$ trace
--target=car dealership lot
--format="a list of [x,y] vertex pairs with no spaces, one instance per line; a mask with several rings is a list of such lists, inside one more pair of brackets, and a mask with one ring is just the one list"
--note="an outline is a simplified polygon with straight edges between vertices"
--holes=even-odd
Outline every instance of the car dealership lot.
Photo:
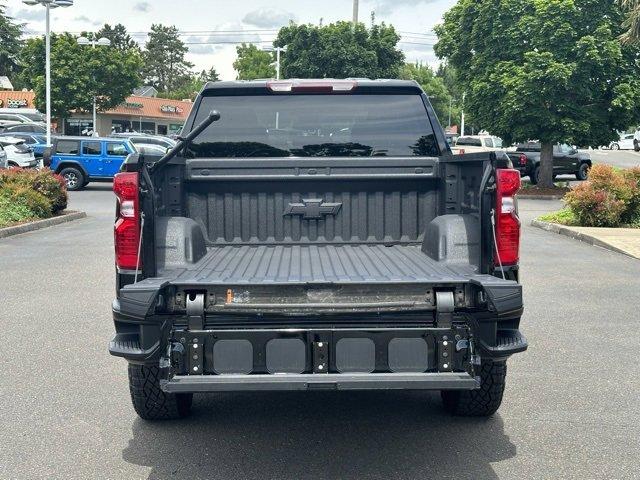
[[113,292],[112,226],[114,206],[109,184],[93,184],[86,191],[72,193],[70,208],[87,211],[89,218],[0,241],[0,290],[3,300],[0,326],[3,332],[3,378],[0,389],[0,421],[4,448],[0,452],[0,478],[239,478],[467,478],[635,478],[639,476],[640,437],[637,432],[640,380],[635,372],[640,356],[637,346],[637,301],[640,284],[640,261],[527,226],[532,218],[559,206],[559,202],[520,201],[524,229],[522,269],[526,309],[522,327],[530,342],[530,351],[511,359],[505,403],[497,415],[487,420],[450,417],[443,412],[437,394],[420,392],[341,392],[230,394],[195,397],[193,418],[185,421],[149,424],[137,418],[127,397],[126,363],[107,354],[107,344],[113,332],[110,309]]

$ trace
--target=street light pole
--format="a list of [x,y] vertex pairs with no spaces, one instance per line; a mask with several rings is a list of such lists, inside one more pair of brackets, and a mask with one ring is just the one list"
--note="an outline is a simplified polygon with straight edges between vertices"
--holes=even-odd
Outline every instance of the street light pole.
[[278,47],[267,46],[262,48],[263,51],[272,52],[276,52],[276,60],[275,64],[276,70],[276,79],[279,80],[281,75],[281,53],[287,52],[288,46]]
[[357,23],[358,23],[359,11],[359,0],[353,0],[353,25],[354,29]]
[[46,99],[46,138],[47,146],[51,146],[51,61],[50,20],[50,9],[60,7],[69,7],[73,5],[74,0],[23,0],[23,3],[30,6],[41,5],[45,7],[46,12],[45,47],[45,53]]
[[[94,39],[90,40],[85,37],[79,37],[76,42],[80,45],[90,45],[94,50],[98,46],[110,46],[112,42],[108,39],[103,37],[97,40]],[[93,137],[99,136],[98,132],[97,123],[97,103],[96,99],[97,97],[96,92],[94,92],[93,99]]]
[[50,3],[45,3],[46,13],[46,23],[45,38],[46,74],[45,72],[46,80],[46,139],[47,147],[52,146],[51,137],[51,63],[51,52],[50,29]]

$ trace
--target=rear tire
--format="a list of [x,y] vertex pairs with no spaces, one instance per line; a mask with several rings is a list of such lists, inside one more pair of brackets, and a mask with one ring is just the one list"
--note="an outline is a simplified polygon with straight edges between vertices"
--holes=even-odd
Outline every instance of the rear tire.
[[83,174],[79,169],[72,167],[66,167],[60,171],[60,175],[65,181],[66,186],[68,191],[75,191],[79,190],[84,187],[85,182],[85,178]]
[[536,166],[533,171],[529,176],[531,184],[536,185],[537,185],[539,181],[540,167],[538,166]]
[[502,402],[505,387],[507,367],[505,362],[495,362],[483,359],[480,373],[481,385],[480,389],[474,390],[444,390],[440,392],[444,407],[449,413],[459,416],[491,416],[498,410]]
[[586,163],[584,163],[580,165],[579,169],[576,173],[576,179],[580,181],[584,181],[588,179],[589,172],[590,166]]
[[130,364],[128,368],[130,392],[133,405],[136,412],[143,420],[166,420],[183,418],[189,415],[191,409],[193,394],[178,394],[166,393],[161,389],[159,380],[160,374],[160,367]]

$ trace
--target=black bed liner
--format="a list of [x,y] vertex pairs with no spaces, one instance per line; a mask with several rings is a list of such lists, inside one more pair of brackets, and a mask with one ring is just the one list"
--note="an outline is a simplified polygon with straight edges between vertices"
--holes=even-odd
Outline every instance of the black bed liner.
[[264,246],[228,246],[211,248],[202,260],[186,268],[162,272],[162,276],[171,276],[173,285],[187,285],[200,284],[223,285],[306,284],[310,283],[319,284],[335,283],[340,284],[463,282],[476,272],[470,265],[454,265],[435,261],[422,252],[419,245],[286,245]]

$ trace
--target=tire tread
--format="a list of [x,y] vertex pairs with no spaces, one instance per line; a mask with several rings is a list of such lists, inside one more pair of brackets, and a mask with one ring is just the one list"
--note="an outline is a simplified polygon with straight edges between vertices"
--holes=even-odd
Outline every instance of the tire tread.
[[192,395],[188,394],[177,395],[164,392],[160,386],[160,367],[152,366],[130,364],[128,368],[129,384],[132,403],[137,414],[142,418],[146,420],[163,420],[183,418],[188,415],[191,407]]
[[480,376],[481,378],[481,385],[479,389],[466,391],[442,391],[441,396],[446,410],[455,415],[462,416],[491,416],[498,410],[502,402],[506,381],[506,377],[507,369],[506,362],[495,362],[484,360],[481,366]]

